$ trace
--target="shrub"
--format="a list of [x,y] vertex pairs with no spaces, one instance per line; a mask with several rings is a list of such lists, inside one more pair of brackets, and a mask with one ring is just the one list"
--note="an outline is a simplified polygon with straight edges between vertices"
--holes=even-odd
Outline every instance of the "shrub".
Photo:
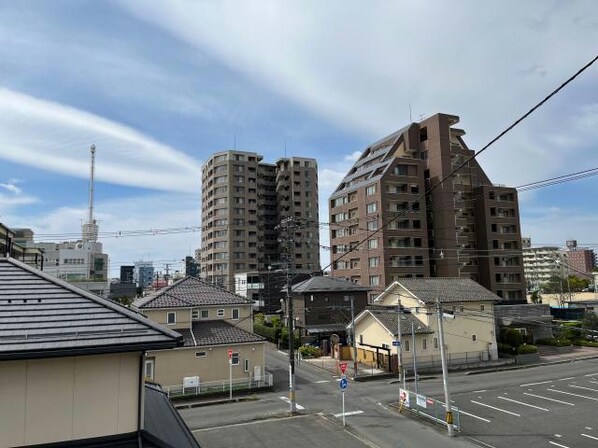
[[276,337],[277,329],[270,327],[269,327],[258,322],[254,323],[254,331],[255,333],[264,337],[269,341],[272,342],[276,342]]
[[579,339],[572,341],[574,343],[572,344],[578,346],[593,347],[598,347],[598,342],[594,341],[590,341],[581,339]]
[[502,353],[513,354],[515,350],[514,347],[513,347],[508,344],[502,343],[498,343],[497,346],[499,352]]
[[510,328],[502,330],[500,338],[502,342],[511,346],[512,347],[517,347],[523,344],[523,335],[517,330]]
[[524,344],[517,347],[517,354],[528,354],[537,353],[537,346],[533,345]]
[[313,358],[317,357],[321,355],[320,349],[317,347],[306,345],[299,347],[299,352],[300,352],[303,358]]
[[548,339],[540,339],[535,342],[539,345],[547,345],[560,347],[564,346],[568,346],[572,345],[571,341],[567,339],[546,338]]

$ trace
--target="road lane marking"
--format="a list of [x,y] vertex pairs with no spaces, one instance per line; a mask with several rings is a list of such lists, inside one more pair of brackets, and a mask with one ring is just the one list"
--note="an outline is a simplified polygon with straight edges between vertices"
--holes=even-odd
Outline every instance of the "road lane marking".
[[546,389],[549,391],[564,394],[578,397],[583,398],[590,399],[588,400],[598,401],[598,398],[585,396],[568,392],[558,390],[554,389]]
[[560,434],[555,434],[555,437],[560,438],[562,438],[562,435]]
[[329,380],[320,380],[313,382],[316,384],[328,383],[331,381]]
[[568,446],[564,445],[551,441],[549,441],[549,444],[551,444],[558,447],[563,448],[569,448]]
[[581,435],[587,438],[593,439],[594,440],[598,440],[598,437],[593,436],[582,433],[581,434]]
[[480,440],[470,436],[465,436],[465,438],[472,440],[478,444],[485,447],[490,448],[495,448],[494,446]]
[[[282,396],[284,397],[278,397],[282,400],[290,404],[290,399],[288,397]],[[296,403],[295,405],[298,410],[303,410],[306,408]]]
[[569,387],[576,388],[598,392],[598,389],[591,388],[582,386],[574,385],[570,384]]
[[521,414],[516,413],[499,408],[495,407],[482,403],[472,400],[470,400],[472,403],[477,404],[481,406],[487,407],[504,413],[519,417],[521,417]]
[[538,398],[544,399],[550,401],[559,403],[567,405],[573,406],[576,404],[568,402],[555,399],[543,396],[524,392],[523,394],[526,395]]
[[[345,417],[355,415],[363,414],[365,412],[361,410],[357,410],[355,411],[345,412],[344,415]],[[335,418],[339,418],[343,416],[343,413],[338,413],[340,414],[333,414]]]
[[512,399],[500,396],[498,396],[498,398],[504,400],[522,405],[537,409],[542,410],[548,412],[551,410],[544,408],[526,403],[522,402]]
[[566,378],[559,379],[556,381],[564,381],[568,380],[575,379],[575,377],[568,377]]
[[480,420],[490,423],[491,421],[485,418],[480,417],[476,415],[466,412],[461,409],[459,409],[459,414],[463,414]]
[[481,390],[472,391],[472,393],[480,393],[487,392],[487,390],[485,389]]
[[583,375],[587,377],[598,376],[598,373],[593,373],[589,374]]
[[551,381],[544,381],[531,383],[521,384],[520,387],[524,387],[536,385],[546,384],[554,382],[554,380],[549,380]]
[[593,427],[585,427],[586,430],[590,430],[591,432],[592,428]]
[[598,384],[598,382],[596,381],[588,380],[588,382],[594,384]]

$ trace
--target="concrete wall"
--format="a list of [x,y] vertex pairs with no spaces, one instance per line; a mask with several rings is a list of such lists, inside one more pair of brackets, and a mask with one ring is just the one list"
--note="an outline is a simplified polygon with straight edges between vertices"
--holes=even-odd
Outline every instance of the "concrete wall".
[[[199,319],[194,322],[200,322],[203,320],[214,320],[221,319],[246,331],[253,332],[253,320],[251,316],[251,305],[222,305],[218,306],[202,307],[192,308],[199,310],[201,315],[201,310],[208,310],[209,314],[208,319]],[[173,308],[168,310],[162,309],[157,310],[149,309],[141,310],[144,315],[153,321],[172,329],[190,328],[192,312],[191,308]],[[167,313],[170,311],[176,312],[176,323],[172,325],[167,324]],[[239,309],[239,319],[232,320],[232,309]],[[217,312],[220,309],[224,309],[224,318],[217,317]]]
[[66,441],[132,432],[137,430],[140,352],[102,355],[58,358],[21,361],[5,361],[0,363],[0,442],[0,447],[8,447]]
[[[229,348],[239,353],[239,365],[233,365],[233,379],[246,378],[252,375],[255,366],[260,366],[262,374],[265,370],[265,343],[253,343],[249,344],[234,344],[222,346],[181,348],[169,350],[147,352],[147,359],[153,358],[155,363],[154,381],[164,386],[182,385],[184,377],[199,376],[201,382],[228,380],[229,376],[229,360],[227,352]],[[244,359],[249,359],[248,372],[244,371]],[[204,352],[206,356],[196,357],[197,352]]]

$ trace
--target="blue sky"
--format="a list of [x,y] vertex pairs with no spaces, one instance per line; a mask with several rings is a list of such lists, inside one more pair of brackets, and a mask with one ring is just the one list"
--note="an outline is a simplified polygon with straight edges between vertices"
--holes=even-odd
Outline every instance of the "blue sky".
[[[286,154],[316,157],[319,161],[321,221],[328,221],[327,197],[351,164],[355,151],[408,123],[410,103],[414,119],[440,112],[459,114],[469,147],[477,150],[598,52],[598,3],[591,1],[507,1],[484,4],[471,0],[448,4],[420,0],[395,2],[319,1],[284,2],[274,1],[15,1],[0,0],[0,221],[12,227],[32,227],[38,234],[78,232],[87,207],[88,146],[97,145],[96,209],[102,231],[199,226],[199,168],[212,152],[233,148],[259,152],[270,162]],[[594,67],[479,159],[494,182],[514,186],[583,169],[598,167],[598,67]],[[570,237],[587,244],[598,243],[594,235],[598,220],[594,205],[597,189],[596,177],[521,194],[522,231],[536,243],[561,244]],[[113,268],[142,258],[158,260],[157,265],[181,259],[200,245],[200,235],[192,233],[104,240]],[[327,231],[322,232],[322,244],[327,244]],[[325,265],[330,254],[321,252]]]

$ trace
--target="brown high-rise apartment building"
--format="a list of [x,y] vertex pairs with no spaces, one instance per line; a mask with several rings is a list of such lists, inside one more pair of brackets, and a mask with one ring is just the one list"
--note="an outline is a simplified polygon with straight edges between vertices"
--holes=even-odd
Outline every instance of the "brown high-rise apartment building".
[[[453,127],[460,121],[456,115],[437,114],[419,123],[413,123],[367,147],[329,199],[332,255],[332,276],[348,278],[355,282],[375,288],[377,294],[393,281],[407,277],[465,277],[473,279],[506,300],[525,300],[525,285],[521,253],[521,241],[517,192],[514,188],[493,185],[475,159],[430,193],[426,193],[474,153],[463,141],[464,131]],[[355,251],[349,251],[363,241]]]
[[202,230],[201,265],[202,277],[235,291],[234,274],[251,271],[260,271],[280,262],[286,242],[279,241],[283,235],[276,227],[284,218],[292,218],[296,227],[292,233],[292,251],[294,263],[293,271],[316,271],[320,269],[319,252],[319,232],[317,163],[314,159],[295,157],[281,159],[274,164],[262,163],[262,156],[256,153],[232,150],[214,153],[202,167]]

